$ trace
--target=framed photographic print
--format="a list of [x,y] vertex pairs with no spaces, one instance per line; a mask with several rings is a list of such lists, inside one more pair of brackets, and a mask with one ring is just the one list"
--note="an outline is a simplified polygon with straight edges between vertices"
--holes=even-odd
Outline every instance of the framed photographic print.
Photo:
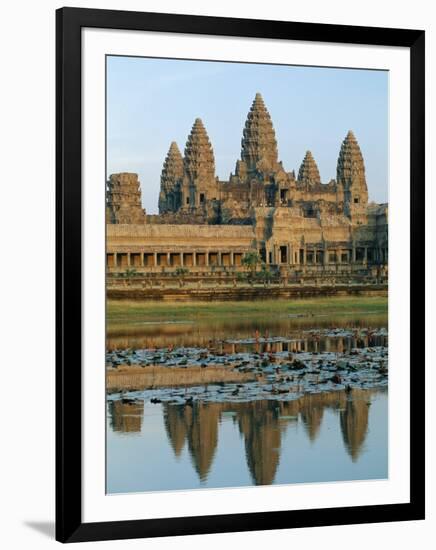
[[419,519],[424,518],[424,31],[65,8],[57,11],[57,539],[64,542]]

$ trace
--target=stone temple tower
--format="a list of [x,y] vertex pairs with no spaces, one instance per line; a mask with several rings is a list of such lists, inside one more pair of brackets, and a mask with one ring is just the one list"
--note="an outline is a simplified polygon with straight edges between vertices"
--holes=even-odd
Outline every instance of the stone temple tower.
[[238,163],[237,172],[241,174],[245,172],[249,175],[255,175],[259,174],[266,175],[280,169],[278,158],[277,143],[273,126],[269,112],[266,108],[261,93],[257,93],[248,114],[243,132],[241,158],[242,162]]
[[184,154],[184,177],[182,187],[182,203],[185,208],[199,207],[206,205],[207,201],[217,199],[218,191],[217,181],[215,175],[215,162],[213,150],[205,128],[201,119],[197,118],[194,123],[186,144]]
[[107,223],[126,224],[142,224],[146,222],[145,211],[142,207],[140,184],[137,174],[124,172],[111,175],[107,183],[106,204]]
[[337,164],[337,184],[343,188],[344,204],[344,213],[357,222],[361,217],[364,222],[368,200],[368,191],[366,182],[364,160],[358,143],[352,131],[350,130],[342,143]]
[[319,171],[316,163],[311,152],[312,151],[307,151],[304,158],[299,170],[298,177],[298,183],[303,186],[319,185],[321,182]]
[[170,146],[169,150],[164,163],[161,175],[161,182],[159,200],[159,213],[163,214],[167,212],[175,212],[180,206],[181,201],[180,192],[180,187],[183,177],[184,172],[183,159],[176,142],[173,141]]

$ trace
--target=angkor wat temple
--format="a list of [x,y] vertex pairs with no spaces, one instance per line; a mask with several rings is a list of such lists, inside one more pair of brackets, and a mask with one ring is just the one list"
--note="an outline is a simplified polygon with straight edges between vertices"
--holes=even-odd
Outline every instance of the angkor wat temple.
[[139,272],[160,272],[164,268],[188,267],[191,272],[206,272],[211,269],[239,270],[245,253],[256,250],[264,263],[282,271],[312,273],[321,276],[331,272],[386,280],[388,252],[388,204],[369,203],[363,156],[353,132],[349,131],[340,147],[335,178],[322,184],[316,161],[308,150],[297,173],[288,171],[279,160],[277,142],[271,118],[259,92],[255,97],[247,117],[242,137],[240,158],[227,181],[222,181],[216,176],[214,153],[202,119],[196,118],[187,140],[183,157],[177,144],[172,141],[163,165],[159,198],[159,215],[147,215],[142,207],[140,186],[137,174],[127,173],[112,174],[107,183],[107,262],[110,273],[133,267]]

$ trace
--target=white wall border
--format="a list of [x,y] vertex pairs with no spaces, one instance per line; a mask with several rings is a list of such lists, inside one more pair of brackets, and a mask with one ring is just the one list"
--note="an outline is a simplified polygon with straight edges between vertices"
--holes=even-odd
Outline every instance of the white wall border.
[[[405,48],[326,44],[277,40],[235,38],[95,29],[83,29],[82,34],[83,166],[83,328],[82,387],[83,473],[83,522],[92,522],[167,517],[396,503],[409,501],[410,402],[409,398],[410,314],[409,308],[410,214],[410,153],[410,67],[409,50]],[[105,492],[105,371],[104,362],[105,340],[105,184],[105,58],[107,54],[226,60],[237,61],[386,69],[390,71],[389,102],[390,115],[389,126],[389,334],[390,372],[389,395],[389,480],[286,485],[246,488],[165,492],[107,496]]]

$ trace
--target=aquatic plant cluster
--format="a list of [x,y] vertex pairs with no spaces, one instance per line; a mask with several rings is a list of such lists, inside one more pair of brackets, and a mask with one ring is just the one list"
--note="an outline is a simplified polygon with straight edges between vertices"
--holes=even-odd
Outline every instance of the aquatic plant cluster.
[[[358,333],[352,330],[338,329],[304,331],[296,337],[272,337],[256,335],[252,338],[209,342],[209,347],[187,347],[152,349],[138,349],[112,350],[106,354],[107,373],[123,370],[123,374],[143,372],[145,376],[140,378],[137,387],[119,385],[108,397],[109,400],[126,399],[142,399],[156,403],[164,402],[189,405],[196,401],[203,402],[244,402],[267,399],[290,401],[307,394],[344,390],[351,393],[355,389],[385,388],[388,383],[388,353],[386,329],[359,329]],[[168,369],[168,373],[175,376],[183,369],[193,369],[191,383],[165,385],[155,383],[154,376],[146,376],[156,366]],[[228,370],[229,380],[214,381],[213,376],[204,377],[201,372],[219,368]],[[242,382],[233,381],[236,373],[246,374]]]

